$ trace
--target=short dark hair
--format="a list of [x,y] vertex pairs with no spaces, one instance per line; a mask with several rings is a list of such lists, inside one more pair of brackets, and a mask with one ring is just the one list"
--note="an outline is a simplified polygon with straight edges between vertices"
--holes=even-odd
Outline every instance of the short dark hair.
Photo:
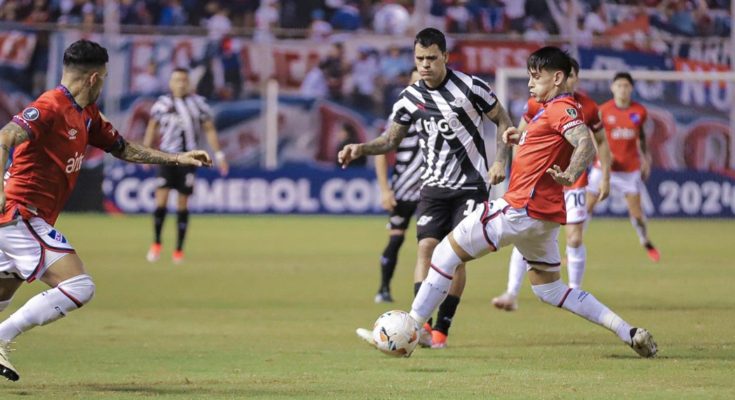
[[577,60],[572,57],[570,57],[570,61],[571,63],[572,69],[575,73],[575,75],[579,76],[580,66]]
[[634,81],[630,73],[626,72],[617,72],[614,76],[613,80],[611,81],[613,82],[617,81],[619,79],[624,79],[628,80],[630,84],[634,86]]
[[433,28],[425,28],[418,33],[415,38],[414,45],[419,44],[423,47],[427,48],[433,45],[437,45],[441,52],[446,52],[446,39],[443,33],[437,29]]
[[189,69],[182,67],[177,67],[172,70],[172,74],[175,73],[179,72],[184,73],[188,75],[189,73]]
[[539,71],[543,70],[552,71],[562,71],[566,77],[568,77],[572,68],[571,58],[566,51],[554,46],[547,46],[533,52],[527,59],[527,68],[530,72],[532,70]]
[[66,67],[91,68],[103,67],[109,60],[107,50],[96,42],[90,41],[85,39],[81,39],[73,43],[64,51],[63,64]]

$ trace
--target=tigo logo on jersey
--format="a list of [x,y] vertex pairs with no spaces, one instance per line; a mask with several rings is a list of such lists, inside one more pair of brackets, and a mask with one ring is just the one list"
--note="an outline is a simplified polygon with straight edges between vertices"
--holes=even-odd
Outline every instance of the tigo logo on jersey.
[[76,139],[76,134],[77,136],[78,132],[77,130],[72,128],[68,132],[69,139],[72,140]]
[[437,121],[432,116],[429,120],[419,119],[419,127],[431,135],[439,133],[446,139],[449,140],[456,138],[456,133],[451,131],[462,129],[462,125],[458,118],[458,114],[454,113],[450,113],[448,119],[441,119]]
[[33,121],[39,118],[40,114],[39,110],[37,108],[33,107],[28,107],[23,111],[22,116],[24,120],[29,121]]

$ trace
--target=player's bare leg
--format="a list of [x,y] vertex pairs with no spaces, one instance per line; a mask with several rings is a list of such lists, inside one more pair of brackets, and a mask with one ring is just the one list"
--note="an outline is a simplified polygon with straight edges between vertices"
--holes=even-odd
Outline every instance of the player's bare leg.
[[657,346],[651,334],[645,329],[633,327],[599,301],[589,292],[571,288],[564,284],[558,271],[544,271],[532,267],[528,274],[534,292],[541,301],[554,306],[565,309],[613,332],[623,341],[630,346],[640,355],[644,357],[654,357],[657,352]]
[[161,249],[161,234],[167,212],[167,203],[170,189],[166,188],[158,188],[155,192],[155,203],[156,207],[153,214],[154,218],[154,242],[150,247],[146,257],[149,262],[154,262],[159,261]]
[[[51,288],[33,297],[0,324],[0,354],[4,355],[0,359],[0,374],[11,380],[15,380],[19,378],[17,371],[8,363],[7,354],[9,343],[19,335],[36,326],[46,325],[63,317],[70,312],[81,307],[92,299],[96,287],[90,276],[86,274],[82,261],[75,253],[64,255],[51,265],[40,279]],[[4,287],[8,294],[12,288],[12,284]]]
[[569,286],[576,289],[581,288],[586,266],[586,249],[583,242],[584,226],[584,222],[570,224],[565,225],[567,266]]
[[649,257],[652,261],[657,262],[660,260],[660,255],[657,249],[653,245],[648,237],[646,219],[641,206],[641,200],[639,192],[632,194],[626,194],[625,197],[629,212],[630,220],[634,228],[639,239],[640,244],[645,248]]
[[[433,329],[431,326],[431,321],[424,323],[421,332],[421,336],[419,344],[423,347],[443,348],[446,347],[446,341],[451,323],[465,286],[466,280],[466,271],[463,264],[457,270],[455,279],[450,287],[447,297],[441,305],[437,317],[437,321]],[[426,277],[430,267],[432,255],[439,241],[434,238],[424,238],[419,241],[418,250],[417,263],[414,272],[414,294],[418,293],[422,282]]]
[[172,256],[172,261],[176,264],[181,264],[184,260],[183,246],[188,227],[189,216],[188,203],[189,196],[184,194],[178,193],[177,208],[177,241],[176,248]]

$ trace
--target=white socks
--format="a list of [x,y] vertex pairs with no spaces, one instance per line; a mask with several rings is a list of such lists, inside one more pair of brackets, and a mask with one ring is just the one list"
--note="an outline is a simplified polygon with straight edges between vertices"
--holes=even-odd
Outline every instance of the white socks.
[[506,292],[516,297],[517,297],[524,278],[527,271],[527,263],[518,249],[514,246],[509,263],[509,268],[507,288]]
[[10,341],[22,333],[36,326],[46,325],[63,317],[69,312],[80,307],[91,299],[94,293],[94,284],[88,275],[80,275],[62,282],[56,287],[40,293],[29,300],[18,310],[0,324],[0,340]]
[[463,262],[452,248],[447,238],[444,238],[436,247],[433,253],[429,270],[427,275],[414,299],[410,315],[421,325],[426,322],[433,312],[446,297],[452,281],[455,270]]
[[534,292],[538,298],[547,303],[555,306],[563,308],[592,322],[602,326],[617,334],[618,337],[627,344],[631,343],[630,331],[632,327],[626,322],[600,302],[590,293],[577,289],[568,288],[560,279],[551,283],[532,286]]
[[568,246],[566,248],[568,278],[570,288],[578,289],[582,286],[582,282],[585,270],[586,258],[586,249],[583,243],[581,246],[576,248]]
[[646,221],[645,217],[639,220],[635,218],[631,217],[630,220],[637,234],[639,241],[642,246],[649,242],[648,238],[647,233]]

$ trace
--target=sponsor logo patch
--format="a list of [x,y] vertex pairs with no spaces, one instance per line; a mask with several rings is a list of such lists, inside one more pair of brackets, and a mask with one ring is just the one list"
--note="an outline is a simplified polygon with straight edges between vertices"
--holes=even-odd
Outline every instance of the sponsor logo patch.
[[424,226],[428,224],[433,218],[434,217],[430,216],[422,215],[419,219],[416,224],[418,226]]
[[567,123],[562,127],[562,132],[563,132],[575,126],[583,124],[583,122],[579,120],[575,120]]
[[40,115],[40,111],[37,108],[33,107],[28,107],[22,112],[22,116],[24,120],[29,121],[33,121],[38,119]]
[[578,116],[577,110],[574,108],[568,108],[565,110],[568,115],[573,118],[577,118]]

